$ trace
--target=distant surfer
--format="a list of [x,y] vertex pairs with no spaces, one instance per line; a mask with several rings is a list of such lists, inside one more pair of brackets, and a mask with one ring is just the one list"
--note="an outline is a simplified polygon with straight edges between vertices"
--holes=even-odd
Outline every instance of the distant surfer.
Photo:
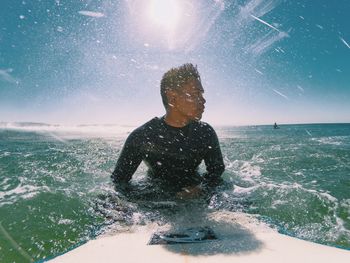
[[[135,130],[128,136],[111,177],[117,189],[125,190],[128,186],[130,180],[141,162],[144,161],[148,167],[148,178],[153,182],[161,186],[163,191],[170,191],[179,198],[189,198],[196,197],[207,190],[218,185],[222,182],[221,176],[225,168],[219,143],[216,133],[210,125],[200,120],[204,111],[205,100],[203,96],[204,91],[197,67],[192,64],[185,64],[179,67],[170,69],[162,76],[160,91],[166,114],[161,117],[155,117]],[[207,171],[201,175],[198,171],[198,167],[204,159]]]
[[279,129],[279,127],[275,121],[274,125],[274,129]]

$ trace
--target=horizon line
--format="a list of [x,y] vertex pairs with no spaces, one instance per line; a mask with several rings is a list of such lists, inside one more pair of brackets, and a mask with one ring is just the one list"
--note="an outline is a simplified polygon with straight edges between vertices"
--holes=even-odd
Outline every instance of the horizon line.
[[[0,120],[0,124],[3,123],[10,124],[8,123],[29,124],[37,124],[55,126],[70,126],[68,125],[77,126],[114,126],[119,125],[117,126],[122,126],[139,127],[137,126],[144,124],[142,123],[138,124],[132,123],[121,123],[123,124],[117,123],[57,123],[44,122],[34,121],[4,121]],[[302,122],[301,123],[283,122],[277,123],[278,126],[289,125],[314,125],[341,124],[350,124],[350,122]],[[251,124],[253,123],[247,124],[232,124],[234,123],[229,124],[217,123],[213,122],[209,123],[210,125],[218,127],[230,127],[234,126],[238,127],[243,126],[267,126],[274,125],[274,122],[269,123]]]

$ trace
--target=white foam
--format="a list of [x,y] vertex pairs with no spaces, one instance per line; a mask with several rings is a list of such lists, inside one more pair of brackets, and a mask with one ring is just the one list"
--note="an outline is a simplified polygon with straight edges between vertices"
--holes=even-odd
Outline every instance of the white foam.
[[46,192],[50,191],[49,187],[45,186],[22,185],[19,185],[15,188],[7,191],[0,191],[0,206],[5,204],[12,203],[16,202],[19,198],[22,199],[28,199],[32,198],[41,192]]
[[256,162],[257,163],[263,163],[266,161],[262,158],[261,153],[260,153],[258,154],[257,154],[252,157],[252,161]]
[[225,161],[226,169],[227,171],[231,171],[235,174],[239,175],[240,179],[255,184],[255,179],[256,179],[261,176],[261,170],[260,166],[252,163],[262,163],[265,161],[257,155],[252,158],[252,161],[246,161],[236,160],[232,161],[225,157]]
[[249,194],[255,190],[259,187],[258,185],[250,187],[246,187],[246,188],[235,185],[234,184],[234,189],[233,193],[237,195],[244,195]]
[[348,217],[346,218],[350,220],[350,199],[344,199],[346,200],[342,200],[340,204],[341,207],[346,209],[347,211]]
[[3,152],[0,156],[0,157],[4,157],[12,155],[11,154],[11,152]]
[[286,183],[278,184],[261,182],[258,187],[266,188],[270,190],[274,189],[283,190],[288,190],[297,189],[314,195],[323,200],[326,200],[332,203],[336,206],[338,205],[338,199],[327,192],[322,192],[312,189],[308,189],[297,183],[290,184]]
[[299,171],[297,172],[295,172],[294,175],[299,176],[305,177],[303,173],[304,172]]
[[243,179],[250,181],[252,181],[254,177],[258,177],[261,176],[261,169],[259,166],[251,164],[250,162],[244,162],[240,169],[240,172],[243,177]]
[[58,222],[58,224],[63,224],[66,225],[71,224],[75,221],[68,219],[60,219]]
[[339,200],[338,199],[328,193],[324,192],[319,193],[319,195],[323,197],[324,197],[330,201],[335,203]]
[[58,141],[65,142],[69,139],[84,136],[91,137],[89,136],[108,137],[124,137],[133,130],[135,126],[109,125],[52,125],[48,124],[26,123],[20,123],[2,122],[0,125],[0,129],[13,130],[17,131],[30,132],[37,132],[51,137]]
[[7,190],[11,185],[10,184],[6,184],[10,181],[10,178],[5,178],[0,182],[0,186],[3,190]]
[[277,209],[277,206],[285,204],[289,203],[287,202],[289,201],[278,200],[274,200],[271,205],[272,210],[273,209]]
[[310,140],[316,141],[322,144],[337,145],[343,145],[345,140],[349,140],[349,136],[331,136],[329,137],[313,138]]

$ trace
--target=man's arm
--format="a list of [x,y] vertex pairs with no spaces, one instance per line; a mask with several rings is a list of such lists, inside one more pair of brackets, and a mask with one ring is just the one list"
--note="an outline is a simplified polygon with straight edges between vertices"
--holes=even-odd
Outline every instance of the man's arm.
[[125,186],[129,182],[142,160],[142,153],[139,141],[135,132],[132,132],[128,137],[124,145],[118,160],[115,168],[111,176],[113,182],[117,188]]
[[207,172],[203,175],[204,177],[204,182],[205,186],[212,187],[219,185],[222,181],[222,180],[221,176],[225,169],[225,167],[219,143],[218,138],[215,131],[211,126],[210,128],[210,136],[207,153],[206,154],[204,158],[205,163]]

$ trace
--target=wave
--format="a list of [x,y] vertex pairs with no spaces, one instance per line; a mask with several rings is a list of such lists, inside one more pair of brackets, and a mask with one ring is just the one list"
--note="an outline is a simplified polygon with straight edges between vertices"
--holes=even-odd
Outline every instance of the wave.
[[0,122],[0,130],[10,130],[24,132],[31,132],[44,133],[60,141],[65,141],[60,136],[64,135],[75,136],[73,135],[94,136],[100,136],[102,137],[109,136],[113,137],[118,136],[125,136],[132,131],[136,127],[127,125],[107,124],[92,124],[70,125],[47,124],[45,123],[23,122]]
[[0,206],[7,204],[12,204],[19,200],[20,199],[30,199],[42,192],[47,192],[51,190],[48,186],[44,186],[24,185],[18,185],[16,188],[5,191],[0,191]]
[[350,142],[350,136],[328,136],[330,137],[312,138],[312,140],[317,142],[321,144],[336,145],[341,146],[339,145],[349,144]]

